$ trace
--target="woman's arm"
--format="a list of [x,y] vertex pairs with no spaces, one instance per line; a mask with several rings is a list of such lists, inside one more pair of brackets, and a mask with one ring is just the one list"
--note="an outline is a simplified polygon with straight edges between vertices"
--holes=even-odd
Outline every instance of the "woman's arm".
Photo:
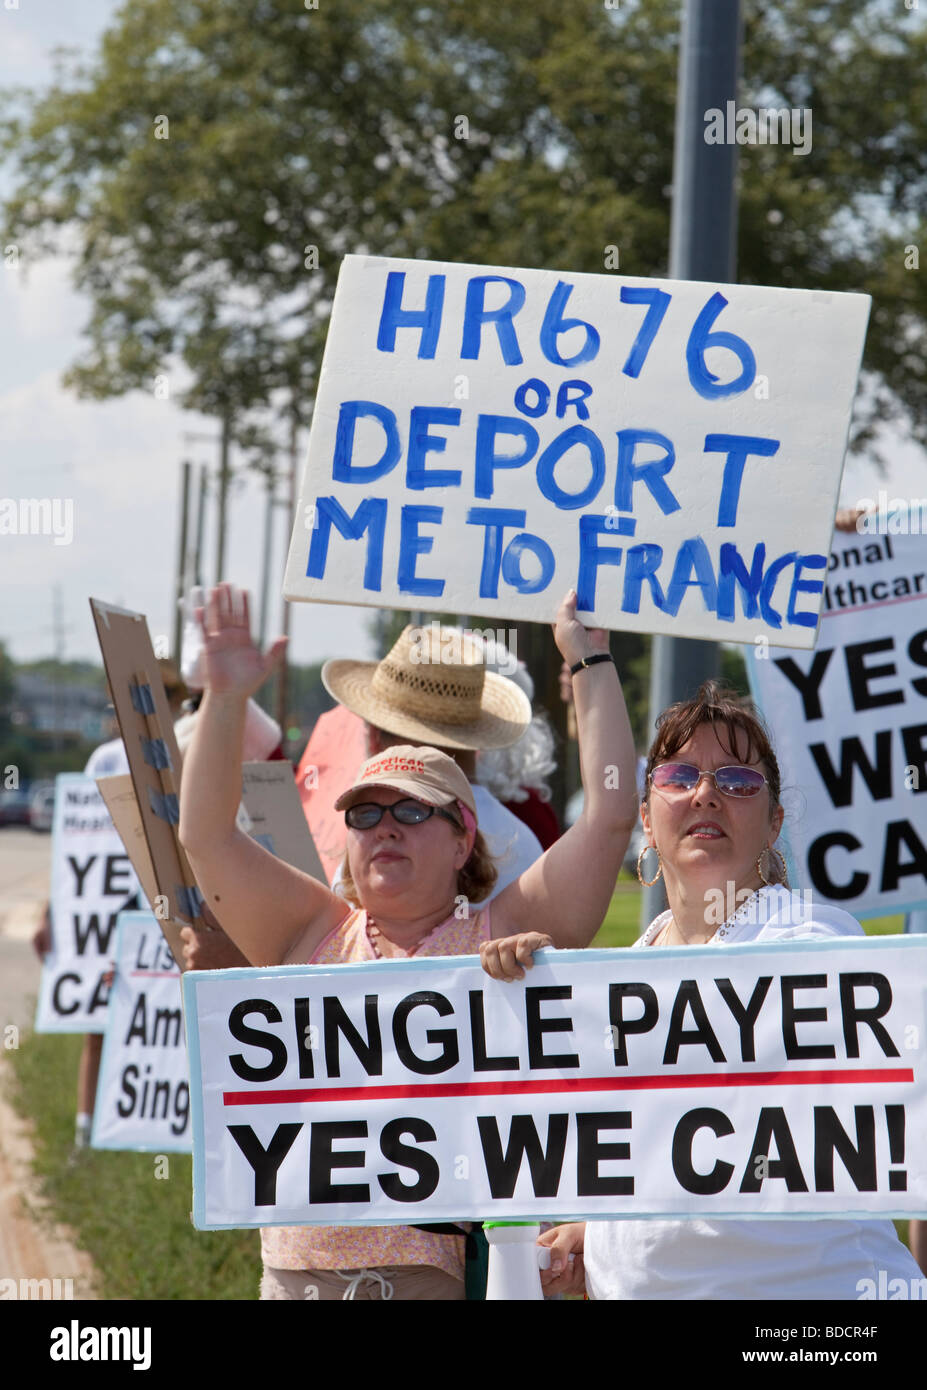
[[[603,921],[638,812],[635,748],[621,686],[613,663],[603,662],[583,669],[572,679],[585,801],[583,813],[570,829],[492,902],[492,937],[505,937],[527,931],[548,934],[557,948],[587,946]],[[603,634],[597,639],[575,617],[576,595],[572,590],[561,606],[553,632],[562,655],[569,665],[608,647]]]
[[283,962],[298,941],[308,955],[351,909],[326,886],[277,858],[237,828],[235,821],[241,794],[241,766],[245,710],[249,696],[259,688],[283,654],[286,639],[279,639],[264,657],[251,641],[247,597],[224,585],[210,592],[206,614],[197,610],[203,628],[207,691],[199,710],[193,739],[185,757],[181,781],[181,813],[179,834],[201,890],[229,937],[253,965],[274,965]]

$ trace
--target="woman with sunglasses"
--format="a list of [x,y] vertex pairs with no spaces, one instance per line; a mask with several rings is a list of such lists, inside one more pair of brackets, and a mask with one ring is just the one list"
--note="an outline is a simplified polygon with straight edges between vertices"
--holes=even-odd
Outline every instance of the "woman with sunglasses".
[[[194,739],[184,759],[180,836],[208,905],[251,965],[333,964],[380,958],[481,954],[497,971],[518,971],[540,945],[588,946],[605,914],[637,811],[634,746],[621,688],[602,633],[587,631],[575,617],[576,595],[566,595],[553,630],[559,650],[577,675],[575,698],[581,761],[586,775],[586,805],[581,819],[485,908],[469,908],[488,896],[496,871],[480,834],[472,788],[452,758],[432,747],[393,745],[363,764],[354,783],[335,803],[347,818],[347,850],[341,896],[266,851],[237,827],[244,706],[283,654],[283,639],[264,657],[251,641],[247,597],[220,585],[202,612],[207,686]],[[346,1298],[457,1299],[464,1298],[464,1234],[394,1227],[271,1228],[262,1232],[264,1298],[328,1300]]]
[[[784,859],[775,846],[783,820],[778,762],[762,723],[733,695],[708,681],[693,700],[672,706],[661,716],[647,763],[646,793],[640,812],[647,843],[637,864],[642,883],[663,879],[669,904],[634,945],[641,949],[802,939],[863,935],[859,924],[847,912],[823,905],[810,906],[787,886]],[[588,1290],[593,1299],[859,1299],[865,1281],[887,1270],[887,1278],[919,1278],[919,1270],[888,1220],[711,1220],[692,1219],[571,1223],[544,1233],[539,1242],[551,1248],[551,1268],[540,1275],[547,1295]],[[495,978],[516,978],[493,968]]]

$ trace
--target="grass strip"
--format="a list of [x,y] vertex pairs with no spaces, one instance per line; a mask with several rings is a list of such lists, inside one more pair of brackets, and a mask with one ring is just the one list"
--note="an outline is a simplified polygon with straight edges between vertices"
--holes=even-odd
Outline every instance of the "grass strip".
[[256,1300],[261,1270],[259,1233],[255,1230],[205,1232],[194,1230],[189,1215],[192,1204],[192,1160],[190,1156],[84,1149],[72,1157],[78,1064],[83,1040],[80,1035],[30,1034],[9,1055],[13,1067],[12,1104],[34,1127],[35,1169],[56,1218],[72,1227],[77,1245],[91,1256],[98,1272],[100,1298],[121,1300]]

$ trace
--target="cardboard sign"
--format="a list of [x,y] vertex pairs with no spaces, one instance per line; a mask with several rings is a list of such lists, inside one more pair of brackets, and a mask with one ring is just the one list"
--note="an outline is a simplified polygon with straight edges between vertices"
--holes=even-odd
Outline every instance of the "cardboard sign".
[[296,779],[304,815],[307,820],[329,884],[340,865],[346,846],[346,827],[343,814],[334,811],[334,804],[340,794],[353,784],[357,771],[368,755],[365,724],[362,719],[341,705],[319,716],[298,767]]
[[240,820],[241,828],[272,854],[324,883],[326,876],[303,813],[291,765],[288,761],[275,760],[264,762],[247,762],[242,765],[242,807],[244,814]]
[[157,891],[157,883],[130,774],[119,775],[96,778],[96,783],[150,905],[154,908]]
[[[324,873],[303,814],[289,761],[269,761],[242,764],[243,793],[238,816],[239,826],[273,854],[323,882]],[[155,907],[157,885],[131,777],[126,775],[97,779],[97,784],[121,836],[150,903]],[[174,950],[173,933],[180,933],[175,923],[162,922],[162,929]]]
[[197,1226],[404,1224],[483,1219],[806,1216],[927,1214],[927,1153],[918,1138],[927,1130],[927,939],[909,937],[696,948],[539,953],[525,981],[504,985],[489,979],[473,957],[190,973],[183,978],[194,1119],[194,1221]]
[[588,626],[748,642],[763,633],[786,646],[812,647],[870,299],[859,295],[348,256],[341,267],[312,423],[309,453],[287,566],[285,597],[550,622],[568,589],[577,589],[579,613]]
[[176,831],[179,823],[179,779],[180,759],[169,706],[144,616],[91,598],[91,607],[140,813],[159,896],[164,900],[165,911],[158,918],[177,925],[167,938],[179,965],[183,965],[182,954],[178,954],[179,927],[202,924],[201,913],[202,897]]
[[812,886],[816,899],[837,904],[857,916],[889,915],[927,906],[927,548],[922,535],[835,533],[829,564],[819,639],[814,654],[793,654],[773,648],[748,649],[751,689],[770,726],[782,776],[788,839],[797,867],[795,881]]
[[114,954],[117,916],[124,907],[138,905],[139,884],[104,801],[92,779],[77,773],[57,775],[52,831],[51,906],[53,948],[43,964],[35,1027],[38,1032],[104,1032],[108,993],[104,977],[110,970]]
[[94,1112],[91,1145],[96,1148],[165,1152],[189,1152],[192,1145],[189,1118],[189,1081],[180,992],[180,972],[167,945],[157,918],[148,912],[126,912],[119,916],[115,976],[110,999]]

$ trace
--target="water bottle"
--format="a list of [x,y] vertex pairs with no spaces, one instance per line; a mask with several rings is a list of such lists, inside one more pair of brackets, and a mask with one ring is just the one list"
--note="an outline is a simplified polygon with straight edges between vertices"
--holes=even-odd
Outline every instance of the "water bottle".
[[544,1299],[539,1272],[540,1247],[536,1243],[541,1230],[539,1223],[507,1222],[484,1222],[483,1228],[489,1247],[486,1301],[536,1301]]

